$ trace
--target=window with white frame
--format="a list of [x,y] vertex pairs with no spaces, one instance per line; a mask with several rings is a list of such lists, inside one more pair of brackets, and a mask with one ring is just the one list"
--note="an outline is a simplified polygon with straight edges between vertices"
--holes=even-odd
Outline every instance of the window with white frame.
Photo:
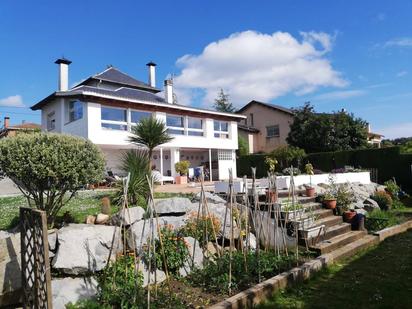
[[228,122],[224,121],[220,121],[214,120],[214,137],[219,138],[229,138],[229,126]]
[[184,117],[183,116],[167,114],[166,117],[167,132],[170,134],[177,135],[184,135],[185,131],[184,121]]
[[152,116],[152,113],[150,112],[141,111],[131,110],[131,122],[132,124],[136,124],[140,122],[142,120],[148,118]]
[[72,122],[82,118],[83,116],[83,104],[81,101],[77,100],[72,100],[74,101],[69,101],[68,106],[68,122]]
[[54,111],[50,113],[47,116],[47,130],[50,131],[55,129],[55,113]]
[[127,125],[127,109],[103,107],[102,105],[101,110],[101,124],[102,128],[103,128],[111,130],[119,130],[126,131],[128,126]]
[[271,126],[267,126],[266,129],[267,133],[266,137],[269,138],[275,137],[279,137],[279,125],[273,125]]
[[231,160],[233,159],[232,154],[232,150],[218,150],[218,160],[223,160],[228,161],[226,160]]
[[203,119],[199,118],[189,117],[187,117],[187,135],[192,136],[204,136],[203,123]]

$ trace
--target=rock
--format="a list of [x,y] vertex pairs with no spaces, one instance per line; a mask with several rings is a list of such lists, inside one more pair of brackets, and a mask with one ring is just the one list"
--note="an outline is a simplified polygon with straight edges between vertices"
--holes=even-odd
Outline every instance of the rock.
[[[217,204],[226,203],[226,200],[225,200],[219,196],[215,194],[213,194],[209,192],[205,192],[205,196],[207,203]],[[195,202],[199,202],[199,201],[201,197],[200,194],[201,194],[200,192],[196,194],[193,200]]]
[[108,197],[103,197],[101,201],[102,202],[101,209],[101,213],[105,214],[110,216],[111,215],[111,211],[110,200]]
[[16,234],[11,232],[0,230],[0,239],[8,238],[9,237],[14,235]]
[[[216,244],[212,243],[213,242],[208,242],[206,246],[206,252],[208,257],[212,257],[216,255],[217,255],[217,253]],[[218,244],[217,246],[219,246]]]
[[[156,272],[152,271],[150,273],[150,284],[155,284],[155,281],[158,285],[159,284],[167,279],[165,271],[159,270],[157,268]],[[141,261],[139,261],[138,268],[138,270],[142,272],[143,276],[143,287],[146,287],[149,283],[149,273],[147,265],[145,264]]]
[[359,214],[366,215],[367,213],[368,212],[364,209],[355,209],[356,213]]
[[110,216],[106,214],[100,213],[96,216],[95,224],[103,224],[107,223],[110,219]]
[[95,224],[96,218],[96,216],[90,215],[89,214],[86,218],[85,223],[88,224]]
[[359,201],[356,202],[352,205],[354,205],[354,209],[363,209],[364,207],[364,206],[363,202]]
[[74,303],[78,301],[86,299],[90,299],[96,297],[98,290],[98,285],[96,280],[91,277],[86,278],[71,278],[53,279],[51,283],[52,287],[53,309],[62,309],[66,308],[66,304],[70,303]]
[[374,200],[370,198],[366,198],[368,199],[365,199],[364,204],[364,209],[369,212],[374,210],[375,209],[380,209],[380,208],[377,202]]
[[143,219],[145,212],[145,211],[142,207],[136,206],[138,207],[134,207],[123,209],[117,213],[117,214],[112,217],[112,224],[120,226],[122,224],[128,226],[134,223]]
[[175,198],[171,198],[155,200],[155,210],[158,215],[173,214],[177,214],[186,213],[193,210],[192,204],[191,202],[188,198],[176,197]]
[[91,273],[102,270],[106,266],[114,234],[113,250],[111,254],[111,259],[115,258],[116,254],[122,251],[122,247],[120,229],[112,226],[79,224],[70,224],[58,231],[58,249],[56,254],[53,259],[52,264],[53,268],[66,274],[78,275]]
[[7,237],[4,233],[0,241],[0,307],[7,306],[11,306],[20,302],[22,284],[21,283],[21,261],[20,257],[21,255],[20,232],[15,234],[12,234]]
[[386,186],[382,185],[377,185],[376,187],[376,191],[381,191],[385,192],[386,190]]
[[51,258],[55,256],[55,253],[57,249],[57,230],[51,230],[50,232],[49,230],[48,238],[49,254],[49,258]]
[[[197,241],[192,237],[184,237],[185,241],[188,245],[189,256],[189,260],[185,262],[184,266],[179,270],[179,274],[184,277],[188,275],[194,267],[197,268],[203,268],[203,254],[202,250],[199,245],[199,242]],[[192,262],[193,259],[193,264]]]
[[[250,248],[251,250],[255,250],[257,246],[257,243],[255,235],[253,233],[249,233],[249,238]],[[246,238],[244,241],[244,246],[248,245],[246,243]]]

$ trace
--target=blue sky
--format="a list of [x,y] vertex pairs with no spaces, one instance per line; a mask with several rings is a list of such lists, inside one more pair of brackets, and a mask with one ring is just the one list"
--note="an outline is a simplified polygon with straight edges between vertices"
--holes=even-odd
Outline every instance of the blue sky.
[[253,98],[289,107],[299,106],[310,100],[318,111],[330,111],[344,108],[372,123],[372,129],[389,137],[412,136],[412,18],[412,1],[194,1],[21,1],[3,0],[0,4],[0,119],[7,115],[14,124],[23,120],[40,122],[39,112],[31,112],[28,107],[57,89],[57,68],[53,60],[63,55],[73,61],[70,67],[70,85],[103,70],[110,64],[142,80],[147,81],[146,63],[151,59],[157,63],[157,85],[169,74],[174,74],[179,102],[196,106],[210,106],[219,87],[225,88],[238,108]]

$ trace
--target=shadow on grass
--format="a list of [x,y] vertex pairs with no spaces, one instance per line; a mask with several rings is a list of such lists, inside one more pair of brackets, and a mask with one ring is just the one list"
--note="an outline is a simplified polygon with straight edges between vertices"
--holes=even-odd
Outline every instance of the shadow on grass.
[[347,261],[333,265],[317,274],[313,279],[286,291],[281,291],[274,295],[270,301],[257,308],[412,308],[412,230],[405,233],[389,238],[373,249],[367,251]]

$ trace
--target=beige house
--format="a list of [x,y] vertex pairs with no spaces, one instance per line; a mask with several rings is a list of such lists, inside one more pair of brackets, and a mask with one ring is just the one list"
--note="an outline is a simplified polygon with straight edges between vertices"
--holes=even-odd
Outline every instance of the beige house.
[[249,153],[269,152],[280,146],[287,145],[286,139],[290,130],[290,126],[293,121],[293,113],[290,109],[283,107],[253,100],[236,112],[248,117],[241,121],[238,126],[239,135],[249,142]]

